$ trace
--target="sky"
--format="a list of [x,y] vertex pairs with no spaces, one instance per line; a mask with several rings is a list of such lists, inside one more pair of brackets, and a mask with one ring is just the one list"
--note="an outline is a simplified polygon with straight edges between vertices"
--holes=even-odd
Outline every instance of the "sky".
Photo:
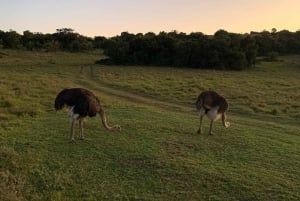
[[300,30],[300,0],[2,0],[0,8],[0,30],[5,31],[14,30],[21,34],[27,30],[32,32],[51,33],[55,33],[58,28],[72,28],[76,32],[82,35],[91,37],[98,36],[112,37],[118,35],[125,31],[133,34],[151,32],[158,33],[161,31],[169,32],[174,31],[183,32],[188,34],[192,32],[201,32],[205,34],[212,34],[221,29],[231,32],[238,33],[248,33],[251,31],[261,31],[265,30],[270,31],[275,27],[277,31],[284,30],[295,31]]

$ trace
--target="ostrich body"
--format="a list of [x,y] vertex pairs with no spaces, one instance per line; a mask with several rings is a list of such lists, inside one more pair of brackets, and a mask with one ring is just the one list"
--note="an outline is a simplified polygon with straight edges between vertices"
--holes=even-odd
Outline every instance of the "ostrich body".
[[69,115],[71,120],[70,142],[74,142],[74,127],[77,119],[79,123],[80,133],[80,139],[82,140],[84,139],[83,130],[83,119],[88,116],[93,117],[99,114],[102,120],[102,124],[107,130],[114,131],[119,131],[122,129],[117,125],[112,127],[108,125],[105,113],[98,98],[91,92],[85,89],[81,88],[73,88],[69,89],[65,89],[60,92],[56,97],[55,102],[55,106],[54,104],[56,110],[60,110],[66,105],[70,107]]
[[202,133],[202,124],[203,116],[205,115],[211,120],[209,134],[212,134],[212,130],[213,122],[217,120],[221,117],[222,117],[222,122],[225,128],[226,128],[230,127],[230,123],[226,120],[226,112],[228,109],[228,104],[225,98],[214,91],[209,90],[211,91],[205,91],[200,94],[197,99],[196,103],[196,107],[199,112],[200,118],[200,125],[198,131],[198,133]]

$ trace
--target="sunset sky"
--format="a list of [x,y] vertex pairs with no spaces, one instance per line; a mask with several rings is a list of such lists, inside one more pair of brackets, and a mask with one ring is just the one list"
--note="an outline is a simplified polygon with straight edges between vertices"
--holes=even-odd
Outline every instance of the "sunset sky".
[[292,31],[300,30],[300,0],[6,0],[1,1],[0,12],[0,30],[5,31],[14,30],[21,34],[26,30],[33,32],[52,33],[56,32],[56,28],[72,28],[76,32],[86,36],[105,36],[107,37],[119,35],[122,31],[127,31],[131,33],[144,33],[151,32],[158,33],[161,31],[176,31],[188,33],[195,32],[201,32],[205,34],[214,34],[218,29],[223,29],[229,32],[242,33],[247,33],[251,31],[257,31],[270,30],[275,27],[278,31],[285,29]]

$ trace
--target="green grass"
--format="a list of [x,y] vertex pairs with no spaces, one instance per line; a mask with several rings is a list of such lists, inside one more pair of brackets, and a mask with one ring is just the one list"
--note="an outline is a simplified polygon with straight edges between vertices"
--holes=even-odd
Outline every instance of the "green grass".
[[[93,64],[102,54],[97,52],[75,54],[58,52],[54,53],[31,52],[0,50],[0,200],[126,200],[208,200],[212,201],[229,200],[300,200],[300,154],[299,125],[300,109],[299,98],[300,62],[298,56],[281,57],[282,62],[272,63],[259,63],[254,69],[242,72],[219,71],[150,67],[146,68],[138,67],[99,66]],[[70,123],[67,114],[67,110],[56,112],[53,107],[55,96],[62,89],[68,87],[84,87],[96,92],[103,104],[110,124],[119,124],[123,127],[121,133],[112,133],[104,129],[98,117],[87,119],[85,125],[86,141],[78,141],[78,129],[74,144],[68,144]],[[228,117],[232,126],[228,129],[223,128],[220,121],[215,123],[213,136],[208,135],[208,119],[204,120],[206,134],[196,134],[199,120],[193,104],[199,92],[209,88],[217,90],[228,98],[230,106]]]

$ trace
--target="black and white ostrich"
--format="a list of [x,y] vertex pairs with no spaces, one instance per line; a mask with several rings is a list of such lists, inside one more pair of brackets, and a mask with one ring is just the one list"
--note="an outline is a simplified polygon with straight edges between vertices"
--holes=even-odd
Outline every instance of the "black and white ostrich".
[[72,88],[68,89],[64,89],[56,96],[55,103],[55,109],[58,110],[62,109],[66,105],[70,107],[70,111],[69,114],[71,121],[70,142],[74,142],[74,127],[77,119],[79,123],[80,133],[80,139],[82,140],[84,139],[83,130],[83,119],[88,116],[93,117],[99,114],[102,120],[102,123],[107,130],[114,131],[120,131],[121,129],[119,125],[109,126],[107,122],[105,113],[98,98],[91,92],[89,90],[81,88]]
[[207,91],[205,91],[200,94],[197,99],[196,103],[196,107],[199,112],[200,118],[200,125],[198,131],[198,133],[202,133],[202,124],[203,116],[206,115],[211,121],[210,125],[209,134],[212,134],[212,130],[213,122],[217,120],[221,117],[222,118],[222,122],[225,128],[229,128],[230,126],[230,122],[226,121],[226,113],[228,109],[228,104],[227,100],[216,92],[211,90]]

